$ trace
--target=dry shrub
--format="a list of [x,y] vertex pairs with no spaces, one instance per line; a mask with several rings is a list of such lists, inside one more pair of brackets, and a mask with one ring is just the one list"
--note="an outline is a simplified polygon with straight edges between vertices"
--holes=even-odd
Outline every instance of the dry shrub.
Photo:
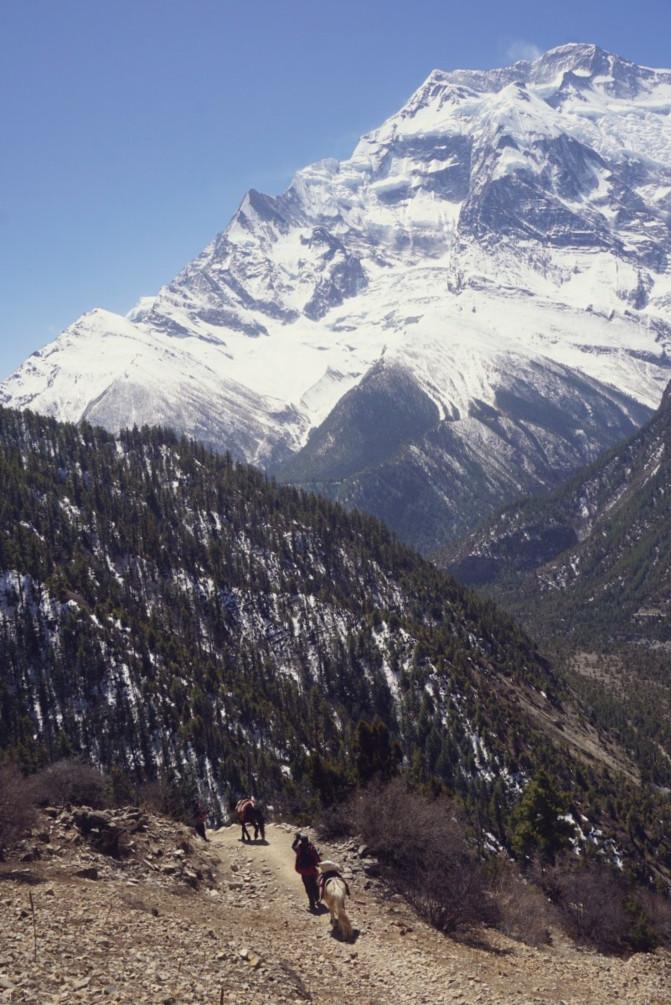
[[671,891],[664,894],[652,889],[638,890],[635,897],[655,933],[656,945],[660,946],[671,947]]
[[671,904],[667,898],[648,889],[634,886],[612,868],[604,864],[594,862],[574,864],[563,861],[540,879],[560,910],[562,925],[571,938],[578,943],[591,946],[605,953],[623,954],[640,951],[650,951],[671,940]]
[[35,800],[32,785],[13,764],[0,767],[0,860],[4,860],[4,854],[10,850],[13,844],[30,831],[36,820]]
[[497,905],[499,916],[497,928],[509,937],[532,946],[547,945],[550,941],[550,928],[559,922],[558,911],[550,902],[542,890],[518,874],[507,861],[497,862],[491,884],[491,891]]
[[550,929],[561,926],[574,941],[613,954],[652,950],[659,945],[671,946],[671,899],[652,890],[630,884],[618,871],[600,862],[586,862],[567,855],[550,867],[535,866],[522,876],[508,860],[494,859],[483,865],[468,842],[465,829],[451,801],[443,796],[433,801],[410,789],[398,777],[383,788],[358,791],[349,801],[325,811],[319,831],[327,839],[357,834],[379,861],[384,878],[431,923],[446,932],[482,924],[495,925],[510,937],[537,947],[550,942]]
[[620,885],[613,876],[593,865],[583,869],[558,875],[555,882],[559,892],[559,904],[565,929],[576,942],[593,946],[604,952],[620,952],[625,949],[630,920],[625,908],[625,899]]
[[350,805],[353,826],[370,850],[378,859],[387,880],[433,925],[443,931],[453,931],[495,921],[497,914],[496,905],[487,890],[484,870],[468,845],[463,827],[456,817],[453,805],[446,797],[430,800],[408,789],[402,780],[396,779],[379,791],[367,790],[353,799]]
[[671,946],[671,900],[669,896],[654,890],[643,889],[636,892],[633,899],[638,902],[642,910],[648,919],[655,933],[658,945]]
[[197,791],[182,783],[171,781],[165,778],[148,782],[141,786],[139,797],[141,805],[149,811],[187,825],[192,825],[194,818],[194,801],[197,797]]
[[111,803],[111,795],[109,781],[105,776],[89,763],[76,759],[64,759],[51,764],[33,777],[37,802],[41,805],[82,805],[97,809],[108,807]]
[[347,801],[333,804],[322,811],[318,824],[319,837],[326,841],[337,840],[351,836],[355,831],[351,809],[351,803]]

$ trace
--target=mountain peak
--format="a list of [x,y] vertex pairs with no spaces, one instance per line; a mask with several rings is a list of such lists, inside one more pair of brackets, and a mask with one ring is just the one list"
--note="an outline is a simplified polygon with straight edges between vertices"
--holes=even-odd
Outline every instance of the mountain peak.
[[[637,66],[588,42],[552,48],[535,60],[487,70],[434,69],[402,108],[362,139],[349,159],[319,161],[298,171],[286,191],[274,197],[249,189],[230,223],[192,263],[122,320],[99,311],[77,323],[0,387],[0,401],[77,420],[83,415],[112,427],[160,421],[278,472],[304,450],[300,471],[332,470],[340,439],[359,436],[370,416],[390,409],[408,418],[389,458],[359,450],[361,469],[317,487],[383,517],[408,539],[430,550],[509,499],[551,484],[633,429],[657,406],[668,379],[671,350],[671,115],[671,73]],[[382,355],[411,377],[395,397],[372,370]]]
[[512,83],[532,83],[538,85],[554,83],[560,88],[564,75],[573,75],[586,81],[597,79],[606,88],[621,94],[634,95],[644,81],[671,81],[671,73],[640,66],[621,56],[606,50],[592,42],[571,42],[551,48],[533,60],[521,59],[497,69],[434,69],[420,86],[405,107],[415,109],[450,88],[459,87],[471,89],[477,92],[494,93]]
[[591,42],[571,42],[552,47],[533,60],[534,63],[539,63],[549,59],[564,58],[576,61],[593,60],[597,58],[606,57],[617,61],[620,57],[602,48],[595,43]]
[[548,74],[558,74],[562,72],[571,72],[589,76],[614,76],[624,68],[634,68],[635,64],[592,43],[570,43],[549,49],[531,64],[533,76],[539,81]]

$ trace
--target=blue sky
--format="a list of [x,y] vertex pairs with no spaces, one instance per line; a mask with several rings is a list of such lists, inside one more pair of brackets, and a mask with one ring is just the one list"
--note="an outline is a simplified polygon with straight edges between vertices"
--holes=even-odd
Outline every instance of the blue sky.
[[83,312],[97,305],[125,313],[139,296],[157,291],[224,226],[247,188],[281,192],[297,168],[320,157],[347,155],[360,135],[397,109],[433,67],[489,67],[568,41],[592,41],[646,65],[671,66],[671,1],[565,0],[558,5],[532,0],[235,0],[0,0],[0,118],[3,146],[0,169],[0,379]]

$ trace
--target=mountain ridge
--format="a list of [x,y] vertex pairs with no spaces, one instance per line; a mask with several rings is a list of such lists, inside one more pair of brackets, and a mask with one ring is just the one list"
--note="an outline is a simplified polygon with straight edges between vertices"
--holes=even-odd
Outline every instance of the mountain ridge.
[[[456,657],[460,647],[496,646],[495,665],[487,656],[485,673],[514,673],[515,680],[553,696],[560,689],[550,669],[512,624],[395,540],[379,522],[266,480],[260,473],[159,428],[124,433],[119,440],[86,424],[76,428],[34,415],[0,409],[0,466],[6,490],[0,518],[0,616],[4,674],[2,682],[3,744],[25,744],[52,757],[62,745],[92,753],[98,762],[147,773],[172,764],[177,750],[188,763],[194,754],[204,776],[213,734],[236,747],[243,742],[229,730],[249,730],[249,740],[264,734],[278,764],[286,760],[272,723],[301,709],[294,728],[282,719],[287,736],[315,716],[315,731],[285,749],[289,762],[301,765],[300,748],[311,749],[318,734],[323,755],[343,755],[344,725],[366,715],[391,716],[397,727],[404,671],[424,664],[434,646],[430,624],[446,603],[451,611],[434,641],[443,667],[452,652],[468,678],[468,656]],[[463,678],[458,704],[466,709],[469,686]],[[157,716],[170,723],[158,743]],[[276,766],[271,784],[281,785]],[[408,629],[417,617],[416,638]]]
[[[286,192],[274,197],[250,189],[226,229],[154,297],[144,297],[125,318],[94,310],[26,362],[0,386],[0,403],[42,411],[70,421],[90,420],[112,429],[159,421],[288,479],[299,468],[303,484],[382,516],[410,542],[430,551],[461,535],[508,500],[551,486],[639,427],[657,405],[671,370],[671,126],[671,71],[642,68],[591,45],[572,44],[498,70],[434,70],[396,114],[361,138],[349,160],[320,160],[298,172]],[[317,439],[323,452],[329,423],[339,425],[344,442],[358,439],[357,416],[349,417],[343,399],[356,388],[364,411],[368,378],[384,362],[408,374],[411,399],[428,396],[439,413],[431,436],[421,429],[407,441],[407,450],[369,457],[345,478],[321,477],[311,468]],[[394,481],[405,486],[392,508],[381,505]],[[426,527],[417,519],[412,499],[417,496]],[[556,423],[557,412],[572,416],[566,425]]]
[[671,547],[671,469],[668,461],[671,438],[671,386],[653,418],[633,437],[608,452],[550,494],[511,505],[456,547],[443,553],[438,559],[461,581],[492,597],[524,626],[562,668],[562,675],[591,711],[593,723],[614,734],[635,759],[647,781],[669,792],[671,756],[671,691],[668,671]]
[[547,632],[593,643],[597,639],[624,642],[646,639],[666,640],[666,619],[671,591],[668,544],[671,539],[671,524],[666,497],[671,488],[668,445],[671,440],[671,383],[664,393],[659,409],[639,432],[578,473],[551,495],[525,500],[505,510],[441,559],[460,581],[493,590],[507,609],[527,608],[526,624],[535,624],[536,632]]

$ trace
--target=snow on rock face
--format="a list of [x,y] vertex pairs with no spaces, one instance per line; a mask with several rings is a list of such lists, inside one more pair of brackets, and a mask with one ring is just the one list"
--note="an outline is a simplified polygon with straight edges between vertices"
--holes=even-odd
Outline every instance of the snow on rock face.
[[[477,459],[478,478],[501,503],[510,493],[551,482],[641,422],[657,404],[669,376],[671,336],[671,233],[671,71],[640,67],[591,45],[558,46],[536,60],[490,71],[434,70],[401,110],[359,141],[349,161],[321,160],[298,172],[288,190],[277,198],[250,190],[229,225],[181,274],[122,318],[99,309],[86,315],[0,385],[0,404],[30,408],[75,421],[86,417],[112,428],[160,421],[272,469],[309,447],[308,436],[381,360],[405,371],[438,411],[432,446],[408,440],[421,453],[423,472],[456,463],[447,443],[457,438]],[[601,420],[563,428],[555,421],[578,382],[588,414]],[[511,440],[504,421],[521,427],[502,481],[478,446],[487,440],[487,455]],[[549,410],[501,409],[513,369],[520,399],[545,398]],[[450,489],[431,474],[426,482],[450,509]],[[321,487],[304,454],[298,464],[308,483]],[[359,478],[356,501],[376,510]],[[352,499],[352,485],[341,487],[341,498]],[[329,439],[321,436],[320,466]]]

